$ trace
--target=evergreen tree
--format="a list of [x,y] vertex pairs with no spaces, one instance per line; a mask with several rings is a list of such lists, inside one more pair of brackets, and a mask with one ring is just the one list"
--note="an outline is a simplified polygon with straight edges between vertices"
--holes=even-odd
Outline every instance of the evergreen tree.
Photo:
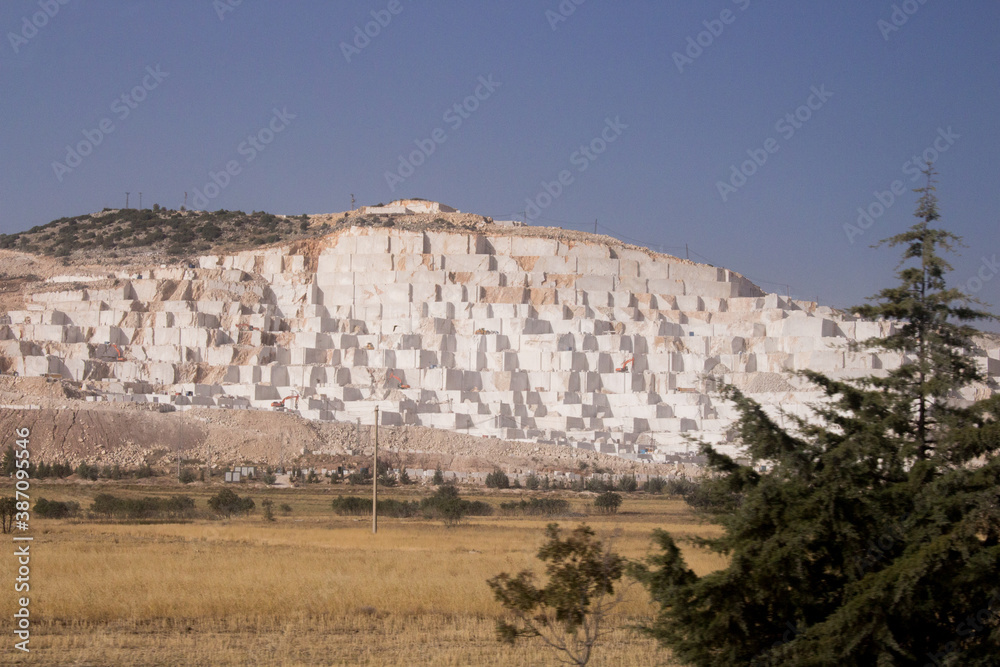
[[[899,287],[880,291],[874,304],[856,309],[861,315],[890,318],[898,322],[885,339],[865,342],[872,348],[902,353],[902,366],[880,376],[853,381],[835,380],[813,372],[803,373],[827,395],[809,420],[783,415],[788,427],[781,427],[763,408],[731,387],[723,391],[739,410],[738,430],[751,463],[743,465],[703,444],[702,450],[718,477],[705,485],[710,491],[732,499],[734,508],[716,516],[724,535],[700,543],[730,559],[727,568],[699,578],[687,566],[674,540],[662,530],[654,534],[661,551],[633,570],[661,610],[647,629],[687,665],[993,665],[1000,643],[1000,395],[962,407],[957,391],[983,378],[969,359],[974,331],[965,323],[992,316],[970,307],[971,299],[944,284],[948,265],[936,252],[957,246],[958,237],[930,226],[938,217],[931,167],[925,189],[921,187],[916,226],[886,242],[906,246]],[[766,474],[754,469],[758,461],[771,464]]]

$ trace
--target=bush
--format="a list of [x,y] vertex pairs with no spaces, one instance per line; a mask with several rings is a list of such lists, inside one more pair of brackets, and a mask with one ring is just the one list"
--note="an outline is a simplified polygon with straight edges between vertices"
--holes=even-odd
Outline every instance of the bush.
[[193,499],[187,496],[175,496],[167,498],[155,497],[131,498],[120,498],[110,494],[102,493],[95,496],[90,511],[109,519],[120,519],[135,520],[142,519],[191,517],[194,513],[195,503]]
[[179,479],[180,483],[184,484],[188,484],[192,482],[196,481],[197,477],[194,471],[190,469],[185,468],[180,472]]
[[249,514],[256,507],[254,502],[250,497],[242,498],[230,489],[222,489],[218,494],[209,499],[208,504],[212,510],[229,518],[234,514]]
[[290,504],[286,503],[282,503],[279,507],[279,508],[282,513],[289,514],[292,512],[292,508]]
[[620,495],[612,491],[608,491],[595,498],[594,504],[598,511],[605,514],[616,514],[622,503],[622,499]]
[[350,474],[347,479],[348,483],[354,485],[359,485],[371,483],[371,475],[368,469],[363,468],[359,471]]
[[439,519],[443,520],[447,526],[456,525],[466,516],[487,516],[493,513],[492,507],[487,503],[480,501],[471,502],[460,498],[458,490],[452,486],[445,485],[438,488],[432,496],[422,499],[420,503],[420,508],[426,518]]
[[525,487],[529,490],[536,490],[540,487],[540,482],[538,477],[535,473],[531,473],[526,477],[525,482]]
[[74,473],[82,479],[87,479],[95,482],[99,476],[99,470],[96,466],[92,466],[85,463],[80,463]]
[[605,481],[602,477],[595,476],[586,480],[584,487],[585,490],[597,493],[604,493],[613,490],[613,485]]
[[638,483],[634,475],[628,475],[620,478],[617,485],[618,490],[622,492],[629,492],[627,493],[635,492],[638,488]]
[[650,477],[643,486],[643,490],[648,493],[659,494],[665,491],[668,482],[661,477]]
[[443,485],[445,482],[442,469],[438,466],[435,470],[433,475],[432,482],[435,485]]
[[532,499],[500,503],[500,512],[505,515],[540,516],[549,516],[569,513],[569,503],[566,499],[554,498],[530,498]]
[[[410,502],[391,499],[382,499],[377,501],[378,515],[394,518],[410,518],[420,514],[420,504],[415,501]],[[353,515],[358,516],[371,515],[372,503],[370,499],[351,496],[344,496],[333,499],[332,504],[333,510],[339,515]]]
[[264,512],[264,520],[272,522],[276,520],[273,513],[273,501],[270,499],[264,499],[261,504]]
[[485,482],[487,488],[506,489],[510,487],[510,480],[506,473],[497,469],[487,475]]
[[58,519],[76,515],[80,508],[79,503],[70,501],[65,502],[55,501],[50,501],[41,496],[36,502],[34,506],[34,513],[39,517]]

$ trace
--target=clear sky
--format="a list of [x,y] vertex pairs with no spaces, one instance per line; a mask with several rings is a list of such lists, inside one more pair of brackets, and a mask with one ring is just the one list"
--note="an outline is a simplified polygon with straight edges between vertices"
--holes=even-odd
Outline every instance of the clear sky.
[[890,281],[897,253],[868,246],[913,224],[915,161],[935,157],[942,223],[967,241],[951,280],[1000,309],[1000,189],[997,177],[1000,148],[1000,2],[938,0],[810,2],[799,0],[724,0],[675,2],[588,0],[373,0],[303,1],[251,0],[4,0],[0,5],[0,232],[15,232],[58,218],[124,205],[127,190],[132,205],[180,207],[187,191],[189,207],[296,214],[344,211],[351,206],[422,196],[499,219],[526,217],[538,224],[599,231],[655,248],[740,271],[766,289],[839,307],[858,303]]

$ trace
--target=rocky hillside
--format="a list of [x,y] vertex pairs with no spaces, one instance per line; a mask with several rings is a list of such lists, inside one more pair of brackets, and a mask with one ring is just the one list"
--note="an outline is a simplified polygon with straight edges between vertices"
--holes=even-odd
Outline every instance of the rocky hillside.
[[[213,252],[171,261],[166,255],[134,256],[127,267],[85,266],[82,259],[70,268],[23,253],[2,250],[6,312],[0,322],[0,372],[72,382],[90,403],[154,407],[157,420],[188,411],[260,411],[271,420],[288,411],[316,424],[374,423],[401,428],[429,428],[497,442],[521,441],[643,461],[662,461],[694,450],[687,437],[698,436],[734,453],[740,446],[730,428],[733,410],[713,393],[722,382],[736,385],[765,405],[801,415],[820,395],[791,373],[808,368],[843,377],[881,373],[903,362],[898,354],[850,352],[849,342],[889,333],[892,323],[861,321],[815,304],[768,294],[736,272],[663,255],[590,234],[555,229],[500,227],[481,217],[464,214],[348,217],[339,214],[302,219],[297,240],[242,251],[215,244]],[[970,389],[965,399],[994,392],[1000,368],[1000,344],[985,337],[978,358],[992,376],[989,384]]]

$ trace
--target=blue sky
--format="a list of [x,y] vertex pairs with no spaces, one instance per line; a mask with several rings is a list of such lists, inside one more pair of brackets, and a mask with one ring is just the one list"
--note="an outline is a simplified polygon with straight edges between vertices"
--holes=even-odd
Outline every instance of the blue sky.
[[897,253],[868,245],[913,223],[913,158],[936,157],[942,223],[966,239],[951,281],[1000,309],[1000,189],[997,176],[1000,151],[1000,4],[989,2],[726,0],[679,2],[545,0],[494,2],[394,0],[353,1],[191,0],[117,2],[90,0],[5,0],[0,6],[0,232],[20,231],[53,219],[123,205],[128,190],[131,204],[178,206],[200,193],[205,207],[295,214],[345,211],[354,195],[360,206],[416,195],[505,220],[526,214],[541,224],[598,230],[659,249],[740,271],[767,289],[835,306],[855,305],[890,281]]

